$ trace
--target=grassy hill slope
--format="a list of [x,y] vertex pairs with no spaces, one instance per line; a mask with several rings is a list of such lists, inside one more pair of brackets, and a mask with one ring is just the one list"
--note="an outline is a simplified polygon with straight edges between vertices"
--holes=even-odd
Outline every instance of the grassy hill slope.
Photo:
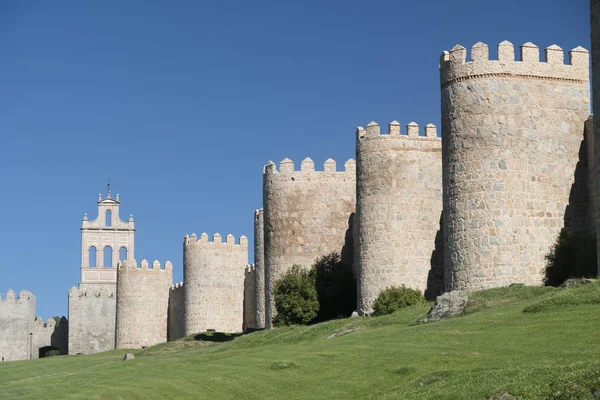
[[[473,294],[465,315],[435,323],[419,324],[414,323],[427,312],[428,306],[412,307],[386,317],[345,319],[309,326],[282,328],[239,336],[203,335],[161,345],[133,352],[136,359],[124,362],[120,360],[127,351],[114,351],[88,356],[69,356],[0,364],[0,398],[65,399],[152,399],[156,398],[243,399],[488,399],[505,391],[525,399],[582,398],[587,397],[565,397],[564,391],[587,393],[590,389],[576,384],[600,377],[600,282],[564,289],[521,287],[494,289]],[[353,333],[328,339],[329,334],[351,328]]]

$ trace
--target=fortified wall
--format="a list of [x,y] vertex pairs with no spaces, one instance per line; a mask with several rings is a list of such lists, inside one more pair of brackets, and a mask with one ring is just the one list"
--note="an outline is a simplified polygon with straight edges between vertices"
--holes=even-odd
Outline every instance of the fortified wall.
[[388,134],[381,134],[379,125],[374,122],[369,123],[365,129],[357,127],[356,150],[357,163],[356,186],[357,191],[355,245],[356,246],[355,269],[358,273],[358,312],[362,315],[369,315],[372,311],[372,305],[379,293],[387,287],[404,285],[428,293],[431,298],[443,292],[443,261],[440,225],[442,209],[442,188],[441,139],[437,137],[436,127],[431,124],[425,126],[424,135],[420,136],[418,124],[409,123],[405,134],[401,134],[400,125],[396,120],[389,124]]
[[265,166],[263,177],[265,290],[265,326],[271,329],[275,311],[273,292],[274,285],[295,263],[309,268],[320,257],[335,251],[342,254],[342,260],[351,263],[352,255],[352,220],[356,202],[356,164],[354,160],[348,160],[344,166],[344,171],[336,171],[336,161],[329,159],[324,162],[323,171],[315,171],[314,163],[309,157],[301,162],[300,171],[294,171],[294,162],[285,158],[279,165],[279,172],[272,161]]
[[36,301],[35,297],[30,291],[22,290],[17,297],[12,289],[9,289],[4,299],[0,293],[0,360],[8,361],[19,360],[23,360],[31,358],[35,349],[32,336],[35,317]]
[[256,303],[255,282],[256,279],[255,274],[255,266],[251,264],[245,268],[244,289],[243,307],[244,311],[243,318],[243,325],[242,329],[245,333],[248,330],[256,329],[255,320]]
[[463,289],[477,290],[514,283],[540,284],[543,276],[544,258],[562,228],[578,228],[577,206],[566,213],[574,183],[574,173],[581,149],[585,122],[590,110],[588,51],[579,47],[569,52],[569,63],[565,66],[563,50],[555,45],[545,48],[545,61],[540,61],[540,49],[530,42],[521,46],[520,61],[515,61],[514,46],[507,41],[498,45],[498,60],[489,60],[488,46],[482,43],[475,44],[471,51],[471,61],[467,61],[467,49],[458,45],[449,52],[444,52],[440,60],[440,79],[442,94],[443,179],[444,193],[444,244],[446,290]]
[[201,332],[211,329],[221,332],[238,332],[242,331],[243,317],[244,273],[248,258],[248,239],[242,235],[236,245],[234,236],[227,235],[225,244],[221,242],[221,237],[218,233],[213,236],[213,241],[209,241],[207,233],[203,233],[197,241],[195,233],[190,237],[186,236],[184,240],[183,252],[184,256],[184,331],[185,335]]
[[162,270],[160,262],[155,260],[150,268],[147,260],[141,261],[139,269],[136,260],[119,263],[117,274],[117,300],[115,345],[116,349],[135,349],[154,345],[167,341],[167,321],[169,301],[169,295],[172,279],[172,264],[168,260]]
[[182,281],[171,286],[169,293],[168,316],[168,321],[167,340],[172,341],[185,336],[184,329],[184,286]]
[[[593,114],[600,117],[600,0],[590,0],[590,14],[591,36],[592,87],[593,97]],[[594,193],[595,199],[600,199],[600,122],[593,124],[593,137],[597,139],[592,144],[595,163],[593,167],[594,175]],[[597,235],[597,246],[598,254],[600,254],[600,203],[594,202],[594,217]],[[598,269],[598,276],[600,276],[600,258],[599,256]]]
[[254,218],[254,291],[255,295],[254,306],[254,329],[265,329],[265,279],[264,256],[264,219],[263,208],[255,211]]
[[69,291],[69,321],[78,321],[69,325],[69,334],[68,353],[71,355],[80,353],[85,354],[91,354],[102,351],[113,350],[115,345],[116,296],[116,284],[112,283],[102,284],[88,284],[82,283],[77,287],[72,287]]

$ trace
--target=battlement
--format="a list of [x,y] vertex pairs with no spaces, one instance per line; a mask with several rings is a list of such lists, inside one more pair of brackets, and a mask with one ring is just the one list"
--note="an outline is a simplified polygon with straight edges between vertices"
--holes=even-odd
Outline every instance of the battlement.
[[11,288],[6,293],[4,299],[1,292],[0,295],[0,302],[8,303],[9,302],[17,303],[18,302],[27,302],[31,300],[35,301],[35,296],[30,292],[26,290],[21,290],[18,296],[15,293]]
[[564,54],[563,49],[556,45],[552,45],[544,49],[544,60],[540,61],[540,49],[534,44],[529,42],[520,46],[520,60],[515,59],[514,45],[506,40],[498,44],[498,60],[489,60],[489,46],[480,42],[471,47],[471,60],[467,62],[467,48],[457,45],[449,51],[444,51],[440,58],[440,81],[443,86],[459,81],[471,78],[483,78],[491,76],[534,78],[542,79],[559,80],[584,83],[589,81],[589,52],[582,47],[577,47],[568,52],[568,64],[564,64]]
[[183,282],[178,282],[172,285],[171,284],[170,290],[172,291],[176,291],[183,290],[184,284]]
[[117,266],[119,271],[128,272],[147,272],[145,271],[154,272],[154,271],[167,272],[172,271],[172,263],[168,260],[164,265],[164,269],[161,269],[161,264],[158,260],[152,261],[151,268],[148,261],[145,259],[141,261],[139,268],[136,260],[126,261],[120,261]]
[[[34,323],[37,328],[49,328],[53,329],[58,325],[60,325],[60,323],[57,324],[56,320],[54,318],[50,317],[49,317],[45,323],[41,317],[36,317]],[[63,319],[65,319],[66,322],[66,317],[62,317],[60,321],[61,323]]]
[[255,265],[253,264],[247,264],[245,270],[246,274],[250,274],[254,272],[255,270]]
[[208,234],[204,233],[201,234],[198,240],[195,232],[190,236],[186,235],[184,239],[184,248],[197,248],[220,244],[227,245],[231,245],[241,247],[248,247],[248,240],[246,236],[242,235],[239,239],[237,243],[234,236],[229,233],[226,237],[225,242],[222,242],[222,237],[219,233],[215,233],[212,238],[212,241],[209,241]]
[[71,287],[69,290],[69,298],[114,298],[115,294],[116,288],[114,284],[83,284],[78,287]]
[[264,166],[264,174],[282,173],[282,174],[303,172],[301,173],[317,173],[321,174],[326,173],[347,173],[354,174],[356,169],[356,163],[354,159],[350,159],[345,162],[343,171],[337,171],[337,166],[336,161],[330,158],[323,163],[322,171],[316,171],[313,159],[306,157],[301,163],[299,171],[295,170],[294,163],[291,159],[286,158],[279,163],[279,171],[274,163],[270,161]]
[[376,122],[372,121],[367,125],[366,129],[361,126],[358,126],[356,132],[357,138],[372,137],[385,138],[394,137],[398,137],[406,139],[427,140],[442,140],[437,135],[437,127],[430,123],[426,125],[423,131],[420,131],[418,123],[413,122],[409,123],[406,127],[405,133],[401,133],[400,124],[398,121],[392,121],[388,126],[388,132],[382,134],[380,131],[380,126]]

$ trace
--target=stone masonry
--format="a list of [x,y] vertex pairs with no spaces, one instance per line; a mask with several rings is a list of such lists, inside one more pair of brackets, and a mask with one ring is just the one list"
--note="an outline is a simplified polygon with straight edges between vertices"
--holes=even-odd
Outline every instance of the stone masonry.
[[169,342],[185,336],[184,331],[184,287],[182,281],[171,286],[169,296],[168,322],[167,339]]
[[136,260],[119,262],[117,276],[117,303],[115,348],[120,349],[136,349],[162,343],[167,341],[167,320],[169,300],[169,294],[172,281],[172,264],[168,260],[162,269],[159,261],[154,261],[150,269],[147,260],[141,261],[139,269]]
[[389,126],[388,134],[380,134],[380,126],[373,121],[364,129],[358,126],[356,142],[357,172],[357,192],[355,244],[358,248],[355,269],[358,273],[358,312],[362,315],[369,315],[372,311],[372,304],[380,292],[387,287],[404,285],[425,292],[427,288],[429,275],[437,273],[430,283],[433,297],[441,292],[443,263],[441,249],[436,249],[436,237],[441,237],[440,224],[442,200],[441,141],[437,136],[436,127],[431,124],[427,125],[423,136],[419,136],[419,126],[415,123],[410,123],[405,134],[400,134],[400,124],[394,120]]
[[343,249],[349,236],[346,231],[351,230],[356,196],[356,164],[354,160],[348,160],[344,166],[344,171],[337,172],[335,160],[328,159],[323,166],[323,171],[315,171],[314,162],[307,157],[301,164],[300,171],[294,171],[294,163],[288,159],[281,161],[278,172],[274,163],[270,162],[264,167],[263,182],[265,278],[265,326],[271,329],[275,311],[275,307],[272,293],[275,282],[296,263],[308,268],[320,257],[333,252],[352,255],[352,248]]
[[467,62],[467,50],[459,45],[443,54],[440,61],[440,79],[442,94],[443,181],[444,189],[444,244],[446,290],[466,289],[475,290],[508,285],[512,283],[540,284],[543,274],[544,258],[562,228],[566,226],[569,217],[566,213],[584,131],[584,122],[589,114],[589,53],[581,47],[569,51],[569,64],[565,66],[563,50],[555,45],[545,48],[545,60],[540,62],[540,49],[531,43],[521,45],[521,61],[515,61],[514,46],[507,41],[498,45],[498,60],[489,60],[488,47],[482,43],[475,44],[471,51],[471,61]]
[[184,240],[184,331],[186,335],[202,332],[211,329],[221,332],[242,332],[243,314],[244,272],[247,264],[248,256],[248,241],[245,236],[241,236],[237,245],[232,235],[227,235],[225,244],[221,242],[221,236],[217,234],[213,235],[213,241],[209,241],[207,233],[203,233],[197,241],[195,233],[190,237],[186,236]]
[[[590,0],[590,14],[591,36],[592,88],[594,109],[592,113],[596,116],[600,116],[600,0]],[[600,199],[600,123],[593,123],[593,144],[592,142],[595,163],[594,164],[594,193],[596,199]],[[600,234],[600,202],[595,202],[595,211],[594,216],[596,227],[596,232]],[[597,235],[597,244],[598,254],[600,254],[600,235]],[[598,264],[598,274],[600,277],[600,261]]]
[[255,275],[255,267],[253,264],[249,264],[246,268],[244,282],[244,296],[243,305],[244,309],[243,320],[243,331],[245,332],[249,330],[256,329],[255,320],[255,310],[256,306],[255,285],[256,280]]
[[254,310],[254,322],[256,330],[265,328],[265,280],[264,257],[264,219],[263,208],[255,211],[254,218],[254,279],[255,277],[254,286],[255,299]]

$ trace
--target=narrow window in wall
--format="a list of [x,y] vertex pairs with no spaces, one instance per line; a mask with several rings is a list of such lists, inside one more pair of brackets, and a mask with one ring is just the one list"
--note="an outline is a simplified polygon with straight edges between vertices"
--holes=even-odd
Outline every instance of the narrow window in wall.
[[105,217],[106,226],[108,227],[112,226],[112,214],[111,210],[106,210]]
[[105,268],[111,268],[112,266],[112,250],[111,246],[106,246],[104,249],[103,253],[103,257],[104,263],[103,263]]
[[119,253],[119,260],[122,261],[126,261],[127,259],[127,248],[125,247],[121,247]]
[[97,251],[95,246],[91,246],[89,249],[89,254],[88,267],[96,267],[97,265],[96,263]]

